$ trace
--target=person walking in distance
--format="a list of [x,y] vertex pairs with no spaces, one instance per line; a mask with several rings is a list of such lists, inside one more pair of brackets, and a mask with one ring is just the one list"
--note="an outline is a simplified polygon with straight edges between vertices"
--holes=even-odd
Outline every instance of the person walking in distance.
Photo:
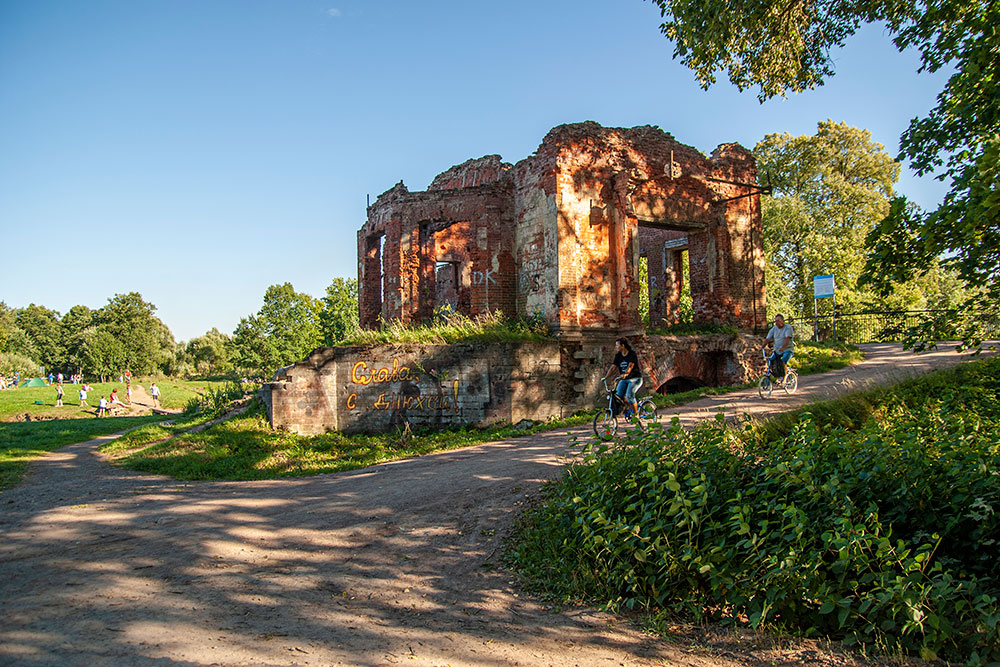
[[61,382],[56,384],[56,398],[55,407],[63,407],[63,402],[64,390]]
[[160,408],[160,390],[155,383],[151,383],[150,390],[154,408]]
[[87,402],[87,394],[86,385],[81,385],[81,388],[79,392],[80,403],[80,407],[85,407],[83,406],[89,407],[89,404]]

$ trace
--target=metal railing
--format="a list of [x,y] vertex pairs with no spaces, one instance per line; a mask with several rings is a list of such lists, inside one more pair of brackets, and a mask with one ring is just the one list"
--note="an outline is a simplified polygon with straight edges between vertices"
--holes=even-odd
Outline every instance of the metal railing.
[[[902,342],[908,333],[930,319],[934,320],[934,325],[925,330],[936,340],[959,340],[970,325],[969,314],[953,311],[911,310],[907,311],[869,311],[857,313],[798,317],[785,320],[794,327],[796,340],[838,341],[858,344],[884,342]],[[972,313],[971,324],[980,329],[984,338],[1000,338],[1000,322],[985,318],[978,318]]]

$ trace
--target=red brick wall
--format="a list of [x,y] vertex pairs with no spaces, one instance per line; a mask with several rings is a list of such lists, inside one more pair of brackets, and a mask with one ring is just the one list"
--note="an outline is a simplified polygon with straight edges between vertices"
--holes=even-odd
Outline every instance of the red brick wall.
[[[435,302],[435,261],[448,261],[456,264],[458,311],[471,315],[498,309],[506,313],[541,318],[564,335],[579,336],[610,330],[636,334],[643,328],[638,316],[639,291],[650,290],[656,324],[676,319],[680,288],[679,251],[663,244],[686,236],[695,321],[732,324],[748,330],[764,326],[765,301],[759,195],[729,200],[753,192],[757,169],[750,153],[736,144],[723,144],[708,158],[656,127],[608,128],[588,122],[554,127],[534,154],[511,168],[494,155],[469,161],[440,174],[426,192],[409,192],[401,183],[377,198],[358,237],[361,322],[364,327],[377,327],[378,318],[424,321],[432,316]],[[649,258],[656,284],[638,284],[639,255]],[[384,234],[384,298],[380,301],[378,236]]]

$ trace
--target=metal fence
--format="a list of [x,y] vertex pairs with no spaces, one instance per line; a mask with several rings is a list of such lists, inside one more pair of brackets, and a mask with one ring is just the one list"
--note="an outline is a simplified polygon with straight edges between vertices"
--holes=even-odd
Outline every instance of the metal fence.
[[912,331],[923,326],[927,334],[937,340],[959,340],[970,327],[975,327],[982,338],[993,339],[1000,337],[1000,322],[972,313],[960,313],[953,311],[920,310],[916,311],[871,311],[858,313],[799,317],[786,320],[793,326],[797,340],[839,341],[857,344],[883,342],[901,342]]

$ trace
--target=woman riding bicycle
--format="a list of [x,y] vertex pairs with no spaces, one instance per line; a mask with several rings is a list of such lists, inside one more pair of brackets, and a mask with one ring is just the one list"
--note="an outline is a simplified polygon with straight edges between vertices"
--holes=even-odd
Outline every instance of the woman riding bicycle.
[[615,356],[609,369],[605,376],[605,381],[617,374],[616,394],[623,400],[625,404],[632,408],[633,414],[637,414],[638,410],[635,395],[643,383],[638,356],[624,337],[618,337],[615,342]]

